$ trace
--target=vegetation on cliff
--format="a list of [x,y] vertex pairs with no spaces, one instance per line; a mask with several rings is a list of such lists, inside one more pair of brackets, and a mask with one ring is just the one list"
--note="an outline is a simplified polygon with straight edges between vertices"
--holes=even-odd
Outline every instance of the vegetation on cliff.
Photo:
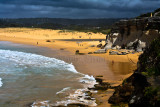
[[[115,40],[113,44],[114,45],[120,46],[125,48],[137,50],[141,49],[143,47],[144,52],[140,55],[138,63],[137,62],[138,67],[130,77],[124,80],[122,84],[116,88],[114,94],[108,99],[109,103],[119,105],[123,104],[127,104],[131,107],[141,106],[148,107],[159,107],[160,103],[160,25],[160,8],[154,11],[155,12],[145,14],[138,17],[136,19],[122,20],[116,23],[113,27],[111,31],[113,33],[110,37]],[[115,36],[115,33],[118,33],[117,36]]]
[[149,47],[147,47],[143,54],[139,57],[139,64],[138,71],[141,72],[142,72],[148,76],[152,76],[152,75],[156,76],[160,75],[160,36],[159,38],[154,40]]
[[109,102],[109,103],[116,104],[126,103],[130,106],[132,107],[137,106],[154,107],[158,107],[160,104],[160,37],[156,39],[145,49],[145,50],[143,54],[139,57],[138,67],[137,69],[130,77],[123,81],[123,84],[117,87],[115,90],[114,94],[110,97]]
[[108,34],[109,29],[112,24],[120,20],[120,18],[111,19],[107,18],[109,19],[72,19],[54,18],[21,18],[17,19],[0,19],[0,28],[13,27],[19,27],[36,28],[52,29],[57,30],[68,30],[84,32],[91,32],[95,33],[100,32],[104,34]]
[[160,7],[158,10],[157,8],[154,12],[150,12],[143,14],[142,14],[136,18],[149,17],[150,17],[152,13],[153,16],[160,16]]

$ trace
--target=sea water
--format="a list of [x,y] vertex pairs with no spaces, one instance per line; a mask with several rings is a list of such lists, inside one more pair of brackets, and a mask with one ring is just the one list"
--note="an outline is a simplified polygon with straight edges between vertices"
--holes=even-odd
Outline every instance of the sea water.
[[[91,87],[96,83],[94,77],[79,73],[73,65],[52,57],[49,57],[43,53],[48,52],[56,54],[57,53],[52,50],[50,50],[46,48],[33,46],[30,46],[18,44],[7,42],[0,42],[0,107],[7,107],[30,106],[34,107],[39,106],[45,106],[66,105],[70,103],[82,103],[94,106],[96,105],[95,100],[90,100],[92,101],[85,100],[85,93],[83,92],[87,91],[87,87],[89,86]],[[79,99],[78,96],[82,96]]]

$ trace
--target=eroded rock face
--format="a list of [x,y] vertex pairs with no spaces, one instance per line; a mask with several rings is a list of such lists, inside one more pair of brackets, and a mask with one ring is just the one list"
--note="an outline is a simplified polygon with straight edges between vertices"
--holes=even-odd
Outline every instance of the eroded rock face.
[[138,40],[140,41],[139,45],[134,49],[139,51],[143,49],[144,47],[149,46],[149,45],[151,42],[153,40],[159,36],[160,36],[160,17],[151,17],[149,18],[134,19],[126,20],[122,20],[118,22],[114,25],[113,26],[111,32],[112,32],[109,36],[108,34],[106,40],[106,44],[105,48],[108,49],[110,49],[115,46],[121,46],[122,48],[123,44],[126,48],[130,47],[132,49],[133,42],[137,41]]
[[110,97],[109,102],[110,103],[114,104],[118,104],[122,102],[125,103],[129,103],[131,104],[141,102],[144,100],[144,105],[145,103],[145,101],[143,97],[144,92],[142,91],[146,88],[145,87],[149,86],[149,82],[148,84],[146,77],[138,73],[134,73],[133,75],[126,79],[123,83],[123,85],[116,88],[114,93],[113,96]]
[[110,49],[114,46],[113,45],[117,39],[117,38],[119,35],[119,33],[113,33],[111,34],[106,37],[106,44],[105,49]]
[[122,84],[116,88],[114,94],[110,97],[109,102],[110,103],[115,104],[126,103],[130,106],[128,107],[135,107],[139,106],[144,107],[159,107],[160,103],[160,87],[159,89],[160,83],[160,37],[156,39],[149,45],[151,46],[146,47],[145,51],[144,52],[139,58],[138,67],[130,77],[125,80],[124,80]]

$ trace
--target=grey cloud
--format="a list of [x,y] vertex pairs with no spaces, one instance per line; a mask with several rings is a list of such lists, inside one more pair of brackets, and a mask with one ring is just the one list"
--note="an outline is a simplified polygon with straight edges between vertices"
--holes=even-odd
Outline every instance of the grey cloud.
[[22,17],[42,17],[71,18],[97,18],[126,17],[133,17],[138,16],[138,15],[143,13],[152,11],[160,7],[160,1],[158,0],[0,0],[0,17],[9,17],[13,18]]

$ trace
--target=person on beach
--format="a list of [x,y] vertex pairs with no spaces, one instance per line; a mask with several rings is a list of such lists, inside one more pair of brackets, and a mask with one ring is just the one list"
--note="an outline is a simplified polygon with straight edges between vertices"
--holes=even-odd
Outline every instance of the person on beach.
[[37,44],[38,46],[38,41]]
[[112,59],[112,64],[113,66],[114,62]]

